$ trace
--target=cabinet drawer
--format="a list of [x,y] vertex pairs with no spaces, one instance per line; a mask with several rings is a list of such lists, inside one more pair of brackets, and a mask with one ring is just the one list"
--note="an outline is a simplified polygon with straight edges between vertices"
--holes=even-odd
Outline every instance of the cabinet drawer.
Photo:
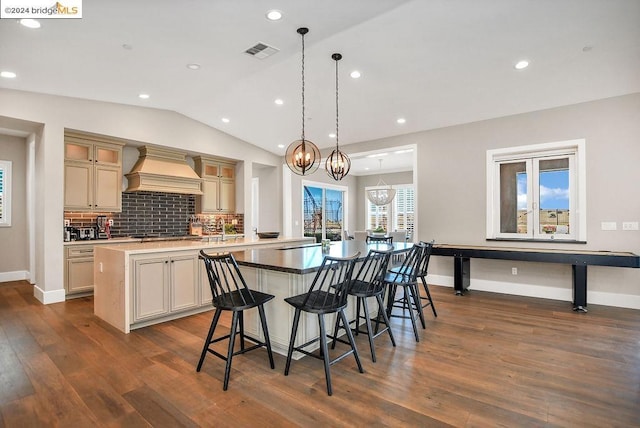
[[67,257],[69,258],[82,257],[93,257],[94,252],[94,248],[91,244],[86,246],[78,247],[73,247],[67,248]]

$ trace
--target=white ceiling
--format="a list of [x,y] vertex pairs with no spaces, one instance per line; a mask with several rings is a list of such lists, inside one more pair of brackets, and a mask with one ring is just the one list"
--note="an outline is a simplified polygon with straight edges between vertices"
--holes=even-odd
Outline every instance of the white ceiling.
[[[342,145],[625,94],[640,91],[640,0],[261,0],[184,0],[180,2],[161,0],[83,0],[83,19],[43,19],[41,29],[30,30],[9,19],[0,20],[0,69],[17,72],[16,79],[0,79],[0,87],[173,110],[282,156],[285,150],[277,147],[301,137],[301,40],[295,29],[302,26],[310,27],[306,42],[306,137],[324,149],[336,144],[327,134],[335,131],[335,64],[330,54],[340,52],[340,141]],[[243,53],[259,41],[280,49],[273,56],[260,60]],[[276,23],[264,18],[269,9],[280,9],[285,17]],[[512,67],[520,59],[529,59],[531,66],[519,71]],[[355,68],[363,74],[359,80],[348,77]],[[186,68],[191,62],[202,66],[196,71]],[[138,99],[139,92],[151,94],[148,100]],[[275,98],[284,99],[284,106],[275,106]],[[407,118],[403,126],[396,123],[397,117]]]

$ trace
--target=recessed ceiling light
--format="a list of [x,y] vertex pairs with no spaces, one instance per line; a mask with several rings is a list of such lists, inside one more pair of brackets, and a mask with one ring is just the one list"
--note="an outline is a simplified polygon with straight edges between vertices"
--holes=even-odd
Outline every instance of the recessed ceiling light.
[[370,168],[369,167],[365,167],[365,170],[369,170]]
[[523,69],[527,67],[528,67],[529,63],[527,60],[522,60],[518,62],[517,62],[514,67],[519,70]]
[[41,26],[40,22],[34,19],[20,19],[18,22],[22,25],[28,28],[35,29],[40,28]]
[[281,99],[275,99],[274,103],[277,105],[283,105],[284,103],[285,102]]
[[281,149],[285,147],[285,145],[283,144],[278,144],[277,147]]
[[199,70],[201,68],[200,64],[195,63],[191,63],[186,65],[187,68],[193,70]]
[[350,75],[352,78],[356,79],[360,77],[361,77],[361,73],[359,71],[355,70],[351,72]]
[[0,77],[7,78],[15,78],[17,77],[16,73],[9,71],[4,71],[0,72]]
[[142,93],[138,95],[140,99],[149,99],[150,97],[150,95],[145,93]]
[[404,118],[399,118],[395,121],[399,124],[403,124],[406,123],[406,119]]
[[281,19],[282,17],[282,12],[278,10],[271,10],[267,12],[266,16],[268,20],[273,21],[277,21]]
[[224,117],[220,120],[225,123],[229,123],[230,121],[230,119],[225,117]]

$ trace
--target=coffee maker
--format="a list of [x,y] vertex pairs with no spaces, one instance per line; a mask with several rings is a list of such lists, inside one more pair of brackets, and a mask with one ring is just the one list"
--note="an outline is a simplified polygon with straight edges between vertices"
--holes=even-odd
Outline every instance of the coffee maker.
[[97,239],[106,239],[110,238],[109,222],[106,215],[100,215],[96,217]]

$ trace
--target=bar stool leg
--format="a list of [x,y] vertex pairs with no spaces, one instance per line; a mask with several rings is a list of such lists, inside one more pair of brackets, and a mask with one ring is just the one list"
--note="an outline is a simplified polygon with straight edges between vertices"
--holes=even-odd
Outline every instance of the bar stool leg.
[[275,368],[274,362],[271,345],[269,335],[266,319],[266,317],[263,305],[259,305],[258,308],[261,323],[265,339],[265,343],[268,353],[270,364],[271,369]]
[[387,327],[387,330],[391,340],[393,346],[396,347],[396,344],[395,339],[391,330],[390,323],[390,321],[384,309],[384,304],[381,296],[377,294],[376,298],[378,302],[379,308],[379,312],[378,316],[376,320],[376,334],[378,329],[377,326],[379,322],[379,318],[381,314],[385,323]]
[[284,374],[286,376],[288,375],[291,363],[292,355],[294,349],[294,345],[301,313],[301,309],[295,309],[291,337],[287,357],[285,369]]
[[239,321],[239,316],[237,311],[233,311],[232,321],[231,326],[231,330],[229,340],[227,358],[226,364],[224,381],[223,390],[226,391],[228,387],[231,366],[232,362],[234,345],[236,333]]
[[222,311],[216,308],[216,310],[203,348],[199,362],[197,366],[197,372],[200,372],[203,363],[205,358],[215,330],[220,317]]

